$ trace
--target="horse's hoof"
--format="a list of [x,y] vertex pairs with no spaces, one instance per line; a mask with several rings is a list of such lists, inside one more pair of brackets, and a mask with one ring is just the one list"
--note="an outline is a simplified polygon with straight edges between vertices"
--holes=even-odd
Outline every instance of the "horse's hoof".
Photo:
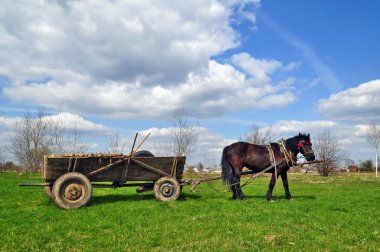
[[269,204],[270,203],[273,203],[275,201],[272,199],[268,199]]
[[245,195],[243,194],[238,194],[237,197],[238,199],[243,200],[245,197]]
[[292,198],[288,198],[289,201],[294,201],[294,199]]

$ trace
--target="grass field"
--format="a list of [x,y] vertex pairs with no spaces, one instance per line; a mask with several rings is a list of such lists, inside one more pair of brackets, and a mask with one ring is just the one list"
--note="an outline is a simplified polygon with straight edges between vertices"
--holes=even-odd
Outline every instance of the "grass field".
[[[187,251],[271,251],[275,250],[290,251],[380,251],[380,180],[376,180],[372,174],[358,174],[324,177],[313,175],[290,175],[290,188],[295,201],[285,200],[281,181],[278,185],[278,197],[275,189],[273,203],[268,203],[265,198],[269,177],[262,177],[243,189],[247,197],[245,201],[232,201],[229,193],[216,192],[205,184],[199,187],[199,191],[191,194],[186,186],[178,201],[172,202],[157,202],[151,192],[136,194],[135,188],[109,189],[94,189],[94,195],[88,206],[79,209],[69,210],[58,209],[45,195],[41,187],[17,187],[20,182],[40,182],[39,175],[8,173],[0,173],[0,251]],[[221,181],[217,181],[215,186],[222,189]]]

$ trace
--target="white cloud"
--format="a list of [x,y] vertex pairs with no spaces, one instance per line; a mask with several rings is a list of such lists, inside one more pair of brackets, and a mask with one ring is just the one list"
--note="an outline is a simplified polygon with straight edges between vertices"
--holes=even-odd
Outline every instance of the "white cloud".
[[270,81],[270,79],[269,75],[282,66],[282,63],[278,61],[274,60],[258,59],[252,58],[249,54],[245,53],[239,53],[241,54],[237,54],[232,57],[232,62],[236,65],[240,67],[245,71],[251,75],[252,75],[254,79],[257,79],[259,83],[264,83],[264,84]]
[[290,62],[290,63],[283,67],[282,68],[283,71],[292,71],[299,68],[301,65],[301,63],[299,62]]
[[[77,130],[83,131],[87,133],[91,133],[106,134],[111,132],[111,129],[101,124],[97,124],[85,119],[79,115],[66,112],[62,112],[54,115],[49,115],[44,118],[46,118],[60,123],[63,128],[69,131],[76,129]],[[22,121],[22,117],[0,117],[0,128],[3,128],[7,130],[13,130],[16,123]]]
[[62,112],[56,115],[49,116],[47,117],[55,121],[59,121],[61,124],[61,126],[69,131],[76,130],[74,129],[79,130],[87,132],[100,133],[106,134],[111,132],[111,129],[101,124],[97,124],[87,120],[80,116],[79,115],[66,112]]
[[93,1],[31,1],[3,2],[0,16],[1,54],[0,73],[10,77],[14,83],[21,84],[27,80],[35,80],[50,74],[58,83],[64,83],[72,80],[71,76],[80,76],[98,83],[105,80],[120,80],[128,82],[143,79],[147,83],[179,81],[186,79],[187,73],[206,65],[209,57],[239,45],[237,33],[230,27],[229,20],[231,13],[227,6],[220,2],[213,0],[184,2],[178,1],[171,2],[143,1]]
[[374,80],[359,85],[356,87],[347,89],[332,95],[327,99],[320,100],[318,108],[320,112],[328,116],[336,119],[340,119],[357,122],[363,122],[380,121],[380,80]]
[[[76,111],[81,114],[92,114],[109,117],[160,118],[167,116],[175,109],[181,107],[186,107],[192,115],[200,117],[216,116],[236,110],[252,107],[259,108],[266,108],[286,105],[294,101],[296,97],[288,90],[295,79],[289,79],[276,85],[267,82],[262,83],[254,78],[250,78],[230,65],[217,63],[216,61],[209,61],[207,67],[204,72],[190,72],[186,80],[176,85],[168,85],[142,86],[140,82],[127,83],[127,82],[108,81],[102,84],[82,85],[82,83],[72,82],[60,84],[53,80],[46,83],[36,83],[3,89],[6,94],[14,99],[41,104],[47,104],[51,107],[68,111]],[[273,71],[272,67],[268,71]]]
[[13,129],[14,126],[16,122],[17,122],[22,119],[19,117],[6,117],[0,116],[0,128],[4,128]]
[[240,41],[239,34],[233,28],[231,21],[237,16],[250,22],[255,22],[255,8],[259,7],[261,1],[232,1],[200,0],[188,2],[126,1],[91,1],[43,1],[23,1],[2,3],[3,10],[0,14],[0,37],[5,38],[0,41],[0,73],[12,82],[3,88],[3,93],[13,101],[41,105],[46,107],[78,114],[125,118],[162,118],[178,107],[186,107],[196,117],[211,117],[246,108],[267,108],[275,106],[283,106],[294,101],[296,96],[289,90],[294,81],[290,78],[277,84],[271,82],[271,76],[284,64],[275,60],[257,59],[245,53],[234,55],[232,61],[245,71],[243,73],[230,64],[222,64],[209,59],[239,45]]
[[272,126],[272,132],[279,135],[283,135],[287,137],[291,137],[299,133],[315,133],[323,130],[335,128],[337,125],[335,122],[331,121],[322,120],[314,121],[302,121],[290,120],[288,121],[283,120],[275,122]]

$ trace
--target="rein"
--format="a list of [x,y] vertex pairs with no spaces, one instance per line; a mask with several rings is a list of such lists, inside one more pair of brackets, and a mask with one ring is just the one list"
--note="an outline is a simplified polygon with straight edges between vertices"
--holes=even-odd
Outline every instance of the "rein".
[[[248,178],[248,180],[244,182],[245,183],[240,186],[243,187],[253,182],[254,178],[255,179],[269,170],[274,168],[275,167],[283,164],[285,160],[280,160],[282,161],[277,162],[261,171],[257,173],[252,172],[254,171],[242,172],[242,175],[252,174],[252,176]],[[211,188],[216,191],[221,192],[227,192],[230,190],[219,190],[214,187],[210,182],[212,181],[221,179],[221,178],[219,175],[218,177],[206,178],[202,178],[198,180],[190,182],[193,184],[191,188],[190,187],[190,191],[194,191],[195,188],[202,182],[206,182],[210,188]],[[236,185],[237,185],[241,182],[235,182],[237,183],[229,184],[228,187],[230,187]]]

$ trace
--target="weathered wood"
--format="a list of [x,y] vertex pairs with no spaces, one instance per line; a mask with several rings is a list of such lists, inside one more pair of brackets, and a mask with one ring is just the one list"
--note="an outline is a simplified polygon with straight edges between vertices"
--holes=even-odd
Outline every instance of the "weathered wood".
[[19,184],[19,186],[51,186],[51,183],[21,183],[23,184]]
[[134,159],[131,159],[131,162],[140,166],[143,168],[147,169],[149,171],[159,174],[163,176],[169,176],[168,174],[162,171],[144,163]]
[[[129,166],[130,164],[131,158],[129,158],[128,159],[126,163],[123,167],[122,174],[120,179],[119,184],[122,184],[126,182],[127,175]],[[132,156],[134,152],[134,148],[138,134],[139,133],[136,133],[133,144],[131,150],[130,155],[129,153],[130,157],[132,157]]]
[[115,166],[122,164],[120,163],[125,163],[125,160],[120,160],[113,163],[109,163],[111,164],[102,167],[87,174],[86,173],[87,177],[91,177],[95,175],[106,171],[110,169]]
[[[53,182],[60,176],[66,173],[69,166],[70,158],[78,158],[77,167],[75,167],[75,171],[88,175],[90,180],[94,182],[115,182],[120,181],[122,171],[128,157],[127,155],[92,154],[90,155],[80,155],[76,156],[72,155],[56,155],[46,156],[44,164],[43,179],[47,182]],[[173,169],[173,165],[174,157],[137,157],[132,159],[128,171],[126,181],[155,181],[164,176],[171,173]],[[182,177],[185,161],[185,157],[180,157],[177,162],[175,176],[179,181]]]

